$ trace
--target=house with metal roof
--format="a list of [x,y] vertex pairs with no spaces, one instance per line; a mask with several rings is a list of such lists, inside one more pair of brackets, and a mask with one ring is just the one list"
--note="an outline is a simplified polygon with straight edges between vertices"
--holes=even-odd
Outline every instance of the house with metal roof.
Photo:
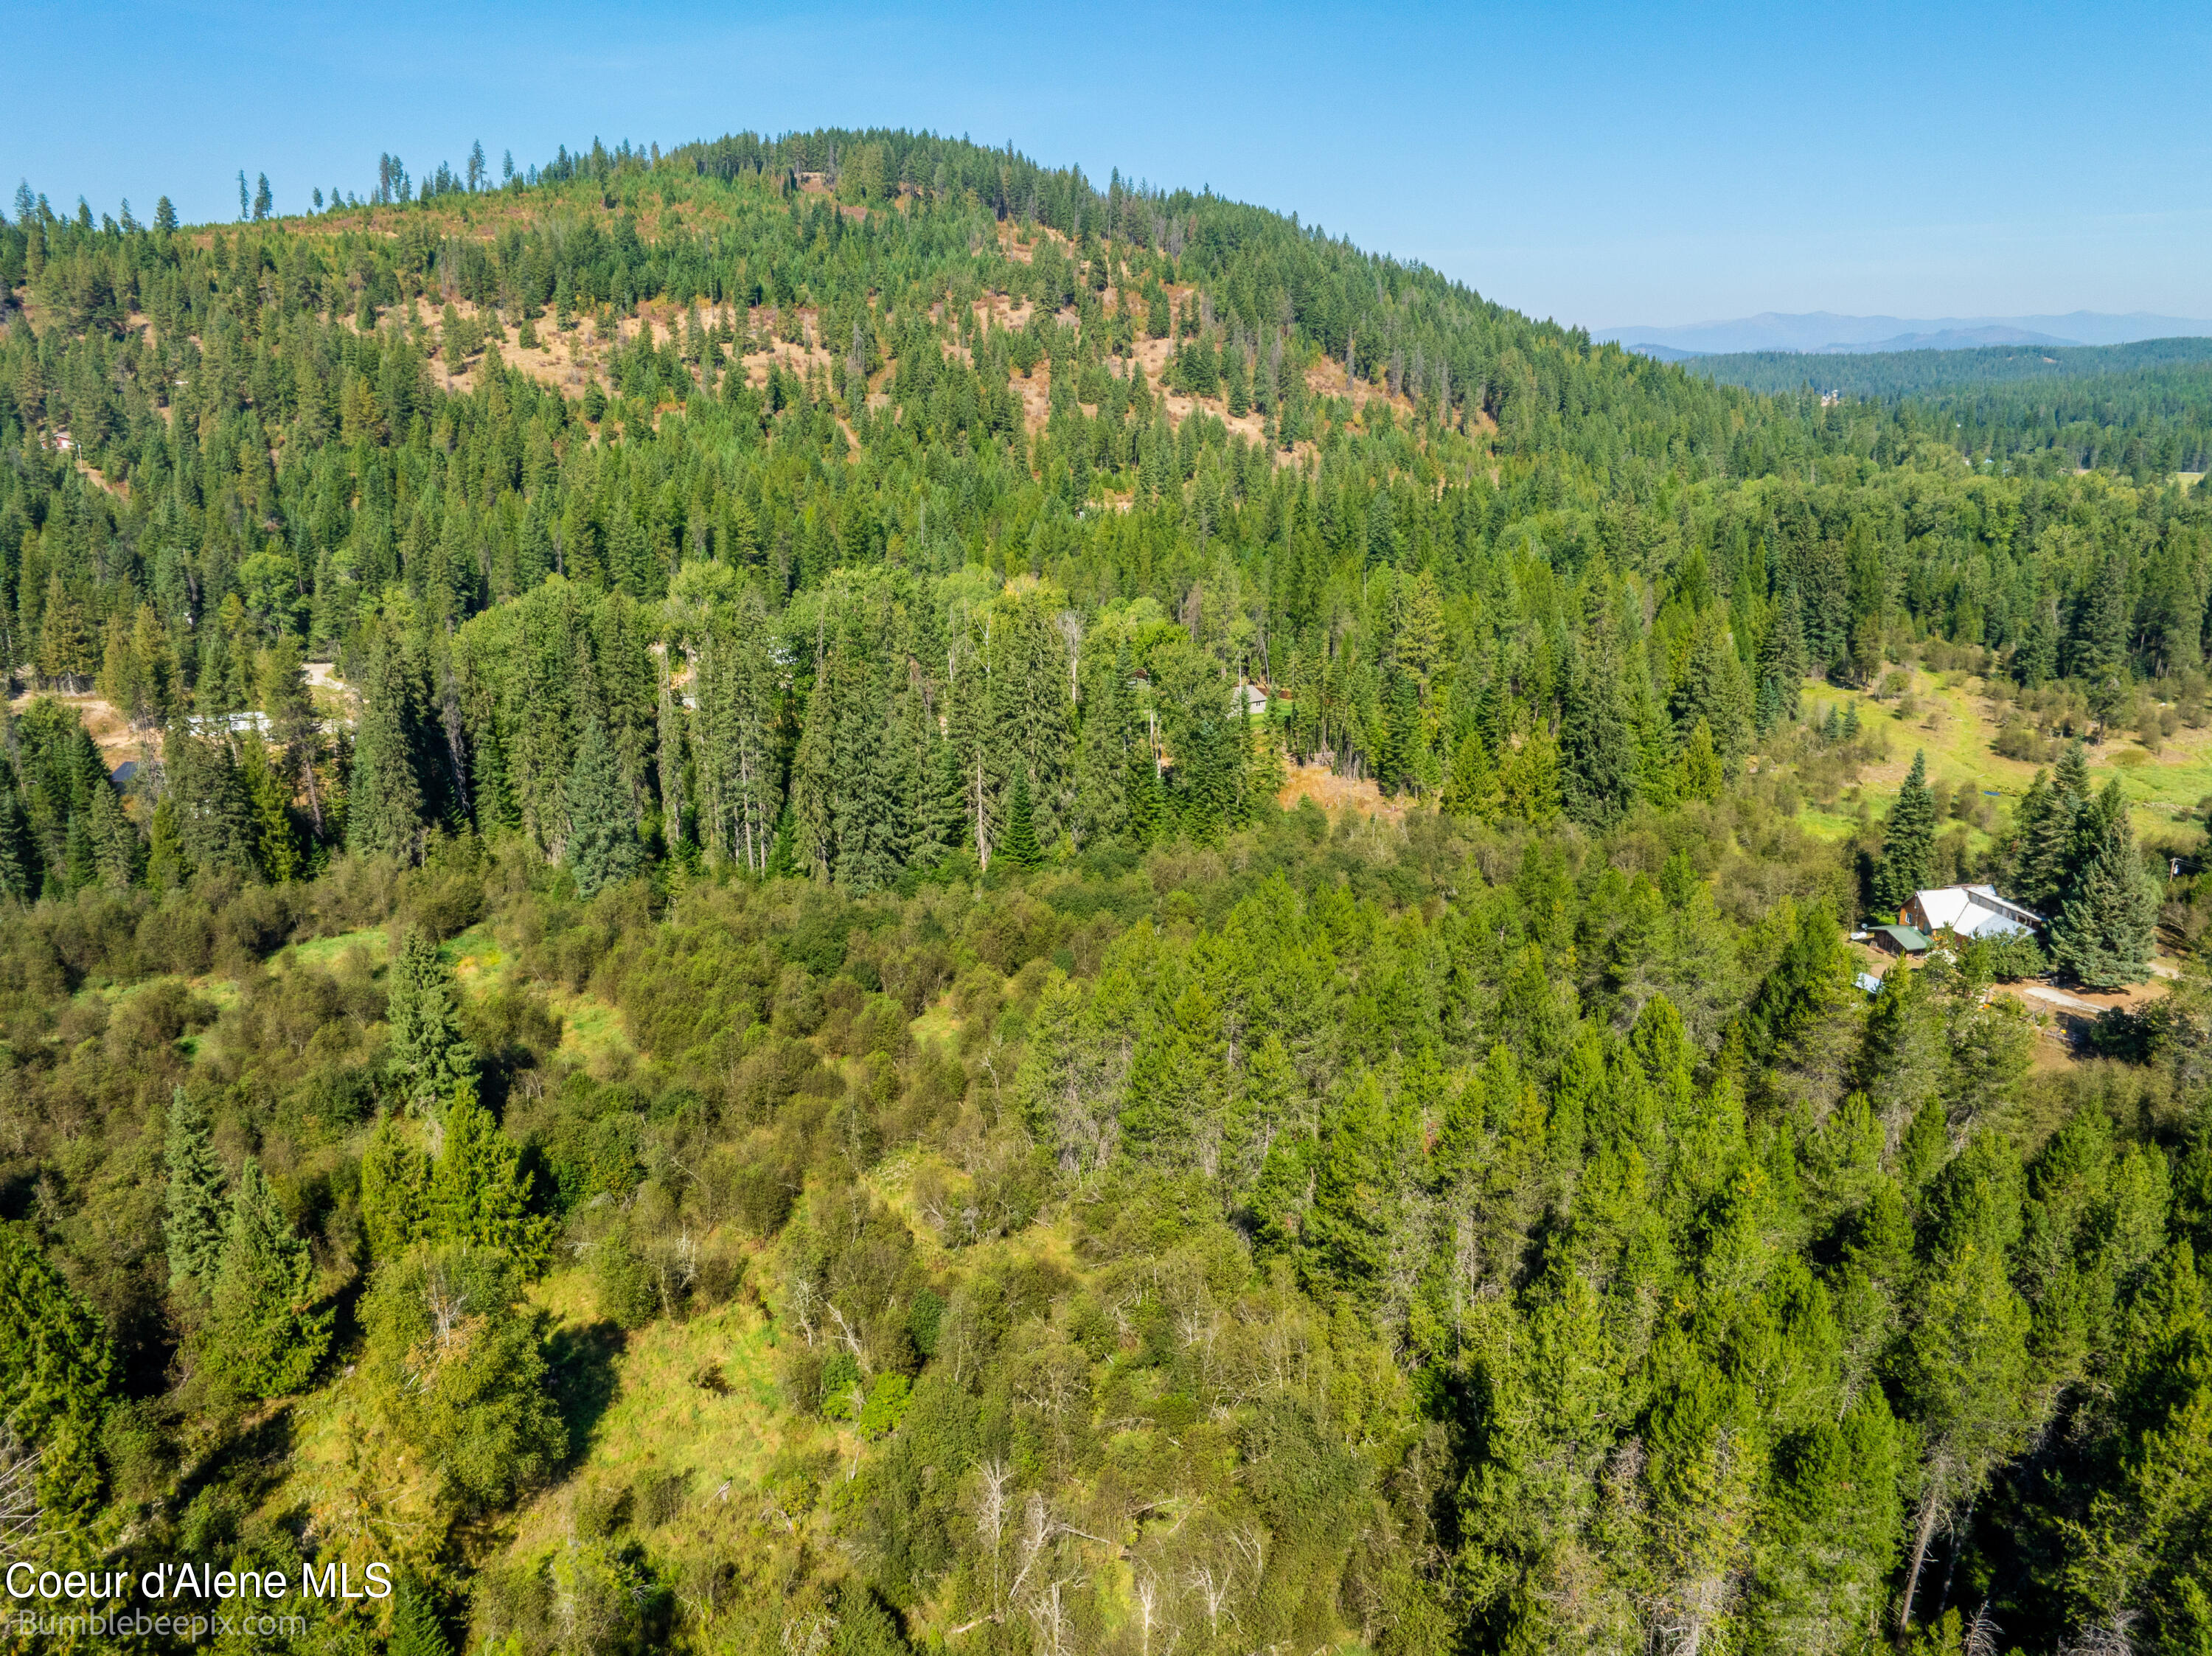
[[2034,934],[2048,925],[2044,916],[2000,895],[1991,885],[1965,884],[1916,892],[1900,911],[1900,921],[1929,937],[1946,930],[1963,939]]

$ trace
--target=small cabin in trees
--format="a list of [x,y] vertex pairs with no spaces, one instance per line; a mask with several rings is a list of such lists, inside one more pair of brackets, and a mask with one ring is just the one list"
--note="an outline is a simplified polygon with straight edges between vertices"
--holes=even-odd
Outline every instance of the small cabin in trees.
[[1903,925],[1883,925],[1869,928],[1868,938],[1877,948],[1898,956],[1925,954],[1931,945],[1930,939],[1914,926]]
[[1991,885],[1966,884],[1916,892],[1899,912],[1901,922],[1930,937],[1947,930],[1962,940],[2021,935],[2034,935],[2048,924],[2044,917],[2000,895]]

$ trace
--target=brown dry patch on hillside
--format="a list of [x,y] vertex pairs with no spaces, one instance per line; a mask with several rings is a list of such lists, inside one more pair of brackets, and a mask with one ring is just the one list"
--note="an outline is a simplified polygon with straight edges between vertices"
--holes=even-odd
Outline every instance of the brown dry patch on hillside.
[[[1003,331],[1018,331],[1024,328],[1034,308],[1033,302],[1025,298],[1018,300],[1004,293],[990,292],[970,302],[969,308],[979,327],[986,322]],[[942,312],[940,305],[933,308],[933,315]]]
[[1265,442],[1267,421],[1255,409],[1240,416],[1228,414],[1225,397],[1195,397],[1169,391],[1161,394],[1171,425],[1178,427],[1191,416],[1203,411],[1223,422],[1231,434],[1240,435],[1255,443]]
[[1407,812],[1407,801],[1385,798],[1372,779],[1345,778],[1318,763],[1291,767],[1278,801],[1285,810],[1295,809],[1302,800],[1310,799],[1326,812],[1348,810],[1366,816],[1401,823]]
[[1395,397],[1364,380],[1350,381],[1342,363],[1328,358],[1307,368],[1305,377],[1309,389],[1318,395],[1340,398],[1347,396],[1347,386],[1356,410],[1363,412],[1370,403],[1384,403],[1403,417],[1411,417],[1416,410],[1412,398],[1402,392]]
[[48,698],[59,702],[76,713],[111,770],[125,761],[161,755],[160,731],[142,731],[133,728],[118,708],[100,695],[42,691],[23,693],[9,703],[13,712],[20,715],[35,699]]
[[1142,367],[1149,381],[1156,385],[1165,371],[1167,363],[1173,352],[1175,342],[1170,338],[1154,339],[1140,337],[1133,343],[1133,359]]
[[785,372],[804,379],[811,367],[819,366],[826,372],[833,358],[830,352],[814,343],[800,345],[776,340],[763,349],[747,354],[740,358],[750,385],[757,388],[766,385],[771,365],[780,365]]
[[1018,373],[1010,375],[1009,383],[1022,400],[1025,430],[1033,435],[1045,427],[1048,419],[1051,374],[1048,366],[1042,359],[1026,379]]
[[75,469],[100,490],[116,499],[127,501],[131,496],[128,482],[117,482],[107,477],[105,473],[85,460],[72,450],[72,458]]

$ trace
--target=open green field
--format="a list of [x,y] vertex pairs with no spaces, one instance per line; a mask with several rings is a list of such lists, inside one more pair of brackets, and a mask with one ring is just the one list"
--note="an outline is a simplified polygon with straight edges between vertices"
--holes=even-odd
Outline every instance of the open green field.
[[372,960],[380,964],[388,960],[392,944],[386,928],[381,926],[364,928],[325,937],[313,938],[289,945],[277,955],[276,960],[299,966],[313,964],[330,968],[354,947],[366,948]]
[[[2008,705],[1990,699],[1983,679],[1966,673],[1913,670],[1907,696],[1881,698],[1808,678],[1802,695],[1808,720],[1823,719],[1828,706],[1857,707],[1863,730],[1884,733],[1889,747],[1888,759],[1862,769],[1856,792],[1879,819],[1896,796],[1917,750],[1925,751],[1929,779],[1988,795],[2002,816],[2029,786],[2039,765],[2003,756],[1992,747]],[[2117,778],[2131,802],[2136,834],[2148,845],[2182,840],[2179,827],[2212,792],[2212,726],[2194,730],[2183,726],[2153,754],[2130,732],[2115,730],[2106,741],[2087,748],[2092,784],[2098,789]],[[1807,806],[1799,820],[1810,831],[1828,838],[1842,838],[1857,824],[1850,813],[1854,790],[1847,789],[1837,811]]]

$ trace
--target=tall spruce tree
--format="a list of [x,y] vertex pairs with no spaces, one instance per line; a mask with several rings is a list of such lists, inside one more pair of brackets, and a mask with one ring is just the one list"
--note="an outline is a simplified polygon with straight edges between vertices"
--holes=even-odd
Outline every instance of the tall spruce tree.
[[1785,583],[1777,596],[1760,646],[1753,719],[1761,735],[1798,717],[1803,678],[1809,666],[1799,590],[1794,580]]
[[2042,846],[2057,803],[2049,773],[2039,767],[2014,812],[2012,837],[2008,848],[2008,871],[2011,896],[2033,908],[2043,909],[2063,884],[2063,868],[2053,866]]
[[2149,977],[2160,895],[2137,852],[2125,800],[2115,781],[2092,808],[2098,836],[2088,857],[2077,871],[2050,931],[2050,953],[2059,968],[2077,981],[2094,989],[2112,989]]
[[1934,795],[1927,785],[1924,750],[1916,750],[1915,759],[1885,825],[1883,848],[1875,875],[1872,895],[1874,908],[1883,914],[1893,914],[1928,883],[1936,829]]
[[252,1397],[273,1398],[297,1392],[313,1374],[329,1344],[332,1312],[313,1309],[316,1274],[308,1245],[296,1232],[268,1186],[257,1158],[248,1157],[243,1165],[228,1216],[221,1261],[211,1289],[211,1312],[203,1343],[203,1359],[228,1381]]
[[392,1629],[385,1647],[386,1656],[453,1656],[453,1649],[441,1624],[434,1592],[416,1572],[410,1568],[401,1571],[395,1586]]
[[1693,626],[1691,646],[1670,689],[1667,709],[1677,744],[1686,745],[1700,720],[1707,725],[1715,750],[1730,768],[1749,747],[1754,727],[1753,692],[1729,636],[1723,610],[1716,604],[1700,612]]
[[35,843],[11,779],[0,768],[0,901],[25,905],[36,899],[39,890],[39,870]]
[[419,1238],[427,1222],[430,1161],[395,1114],[386,1113],[362,1155],[360,1174],[360,1212],[373,1260],[380,1264],[395,1257]]
[[606,887],[626,881],[636,872],[642,858],[627,790],[623,787],[605,726],[595,716],[586,719],[566,785],[567,831],[562,861],[573,875],[579,897],[588,899]]
[[1024,870],[1036,869],[1042,858],[1033,819],[1028,771],[1026,766],[1017,768],[1006,835],[1000,849],[1000,855],[1015,867]]
[[[1609,616],[1597,614],[1586,633],[1563,701],[1559,742],[1561,758],[1560,786],[1565,813],[1575,821],[1595,828],[1610,824],[1624,814],[1636,798],[1640,760],[1632,719],[1626,702]],[[1593,590],[1593,610],[1600,600]]]
[[395,645],[380,634],[371,650],[371,669],[364,677],[346,797],[347,846],[356,855],[392,855],[410,859],[419,852],[423,828],[423,791],[416,768],[410,718],[411,698],[409,682]]
[[[6,1518],[11,1557],[19,1556],[33,1544],[30,1519],[40,1531],[64,1534],[90,1514],[100,1497],[100,1433],[109,1400],[113,1356],[108,1334],[98,1314],[79,1295],[39,1246],[32,1226],[0,1220],[0,1446],[21,1446],[40,1455],[35,1464],[8,1456]],[[24,1490],[15,1477],[28,1473],[36,1507],[18,1504]]]
[[131,822],[113,787],[102,786],[94,791],[91,809],[91,835],[100,884],[111,890],[125,890],[137,882],[142,846],[136,828]]
[[213,1147],[210,1125],[206,1110],[179,1084],[173,1089],[166,1129],[165,1161],[164,1234],[173,1289],[190,1285],[204,1289],[211,1278],[222,1253],[225,1220],[222,1193],[222,1169]]
[[1070,828],[1079,848],[1115,838],[1126,829],[1128,817],[1127,774],[1132,749],[1131,725],[1133,709],[1128,683],[1130,671],[1125,650],[1109,657],[1095,652],[1086,664],[1086,683],[1077,753]]
[[457,1086],[447,1106],[442,1146],[429,1174],[423,1227],[429,1240],[498,1250],[511,1258],[525,1273],[533,1273],[544,1266],[550,1243],[550,1221],[531,1212],[532,1176],[521,1168],[517,1148],[502,1135],[489,1111],[477,1100],[472,1085]]
[[2054,916],[2072,883],[2075,869],[2081,856],[2080,816],[2088,803],[2088,773],[2084,747],[2078,739],[2066,748],[2053,774],[2047,780],[2039,771],[2016,812],[2014,856],[2015,898],[2048,916]]
[[386,1017],[394,1065],[402,1077],[410,1102],[435,1111],[459,1085],[474,1081],[477,1054],[461,1030],[456,978],[434,942],[421,929],[410,926],[403,935],[388,974]]

